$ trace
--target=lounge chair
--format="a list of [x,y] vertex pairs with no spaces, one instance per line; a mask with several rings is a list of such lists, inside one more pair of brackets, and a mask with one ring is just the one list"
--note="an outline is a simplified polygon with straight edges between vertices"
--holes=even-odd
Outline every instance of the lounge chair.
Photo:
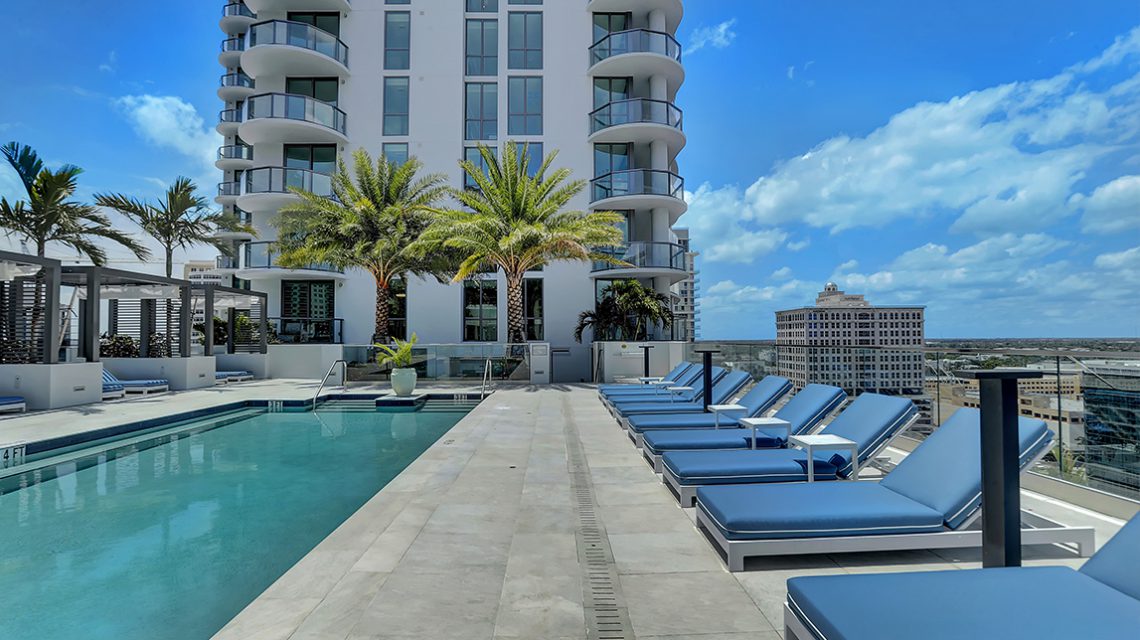
[[139,393],[145,395],[152,393],[164,392],[169,390],[169,381],[164,379],[121,380],[116,377],[105,368],[103,371],[103,379],[104,385],[111,384],[121,386],[126,393]]
[[[910,400],[901,397],[866,393],[856,398],[829,424],[819,430],[818,435],[837,436],[853,443],[857,454],[854,458],[850,449],[829,449],[810,455],[803,449],[775,449],[753,450],[743,447],[732,450],[669,451],[662,454],[662,479],[678,494],[682,507],[692,507],[698,486],[799,482],[846,479],[857,480],[859,468],[881,450],[893,438],[911,425],[918,418],[918,410]],[[809,475],[809,458],[812,468]]]
[[233,382],[240,382],[252,380],[254,376],[250,373],[246,371],[219,371],[215,373],[216,380],[216,384],[225,384]]
[[[692,387],[692,394],[686,402],[673,399],[663,399],[652,402],[617,402],[612,406],[615,417],[625,426],[625,418],[635,415],[667,412],[671,413],[703,413],[705,409],[704,385],[702,383]],[[731,371],[716,380],[712,389],[711,404],[722,404],[736,396],[753,378],[745,371]]]
[[[828,385],[810,384],[796,394],[770,417],[788,422],[788,433],[757,431],[755,446],[753,446],[753,430],[741,428],[741,424],[736,420],[730,425],[712,428],[708,426],[675,428],[663,424],[646,427],[637,440],[646,458],[653,463],[655,471],[661,472],[661,455],[667,451],[718,449],[754,449],[779,448],[785,446],[788,435],[799,435],[812,430],[843,404],[848,397],[842,389]],[[631,430],[637,429],[631,423]]]
[[103,373],[102,394],[102,400],[108,400],[122,398],[126,392],[122,384],[118,382],[108,382],[108,374],[105,370]]
[[[692,390],[681,394],[687,397],[695,397],[697,391],[703,390],[703,367],[698,366],[690,369],[672,384],[648,385],[629,393],[620,393],[615,392],[601,397],[603,404],[613,413],[614,405],[624,403],[670,401],[671,395],[667,390],[670,386],[691,387]],[[714,384],[728,372],[724,368],[714,367],[712,372]]]
[[26,412],[26,403],[24,397],[14,396],[0,396],[0,413],[7,412]]
[[[901,461],[880,483],[867,481],[707,486],[697,489],[697,523],[725,555],[730,571],[742,571],[745,558],[751,556],[969,547],[981,545],[981,531],[970,528],[981,510],[980,413],[963,407]],[[1081,556],[1093,550],[1093,528],[1066,528],[1034,514],[1022,512],[1024,544],[1075,543]],[[1019,418],[1020,463],[1023,472],[1050,449],[1054,437],[1042,420]]]
[[[645,384],[617,383],[599,384],[598,389],[599,395],[608,395],[613,392],[625,393],[631,391],[645,391]],[[664,376],[655,378],[655,381],[676,380],[683,375],[690,369],[698,365],[685,361],[683,361]]]
[[1031,638],[1041,640],[1136,638],[1140,624],[1140,523],[1139,516],[1127,524],[1079,570],[1060,566],[981,569],[866,575],[796,577],[788,580],[788,593],[784,611],[786,640],[873,638],[877,640],[947,640],[963,638]]

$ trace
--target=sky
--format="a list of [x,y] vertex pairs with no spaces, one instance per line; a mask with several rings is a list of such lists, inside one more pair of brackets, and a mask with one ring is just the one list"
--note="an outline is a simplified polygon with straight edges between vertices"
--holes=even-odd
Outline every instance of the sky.
[[[925,304],[929,337],[1140,337],[1140,1],[958,0],[952,3],[905,0],[688,0],[678,36],[685,49],[686,82],[679,96],[689,143],[678,160],[691,207],[678,226],[688,226],[701,258],[702,338],[759,339],[774,337],[774,311],[808,305],[829,280],[878,304]],[[216,121],[220,3],[191,0],[90,2],[60,0],[50,15],[33,3],[5,3],[9,50],[35,59],[0,66],[0,139],[30,143],[50,164],[75,163],[85,168],[79,198],[110,191],[155,198],[177,175],[188,175],[211,193],[221,174],[213,166]],[[0,196],[20,195],[14,173],[0,166]]]

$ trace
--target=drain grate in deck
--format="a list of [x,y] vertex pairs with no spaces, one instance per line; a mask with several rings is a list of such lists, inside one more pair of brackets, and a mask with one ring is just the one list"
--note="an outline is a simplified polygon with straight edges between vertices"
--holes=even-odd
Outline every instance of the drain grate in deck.
[[569,472],[578,520],[576,535],[579,561],[583,568],[584,605],[588,637],[591,640],[633,640],[634,636],[621,590],[616,567],[603,524],[596,512],[597,504],[588,466],[577,428],[572,419],[570,407],[565,405],[563,415],[568,416],[564,430],[567,445]]

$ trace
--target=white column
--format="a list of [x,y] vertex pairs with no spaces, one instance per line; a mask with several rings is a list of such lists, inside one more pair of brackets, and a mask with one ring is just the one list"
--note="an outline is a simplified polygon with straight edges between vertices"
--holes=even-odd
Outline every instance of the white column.
[[650,98],[664,101],[668,99],[668,83],[666,77],[659,75],[650,76]]
[[665,13],[661,10],[655,10],[650,12],[648,21],[650,30],[662,32],[666,32],[666,20]]

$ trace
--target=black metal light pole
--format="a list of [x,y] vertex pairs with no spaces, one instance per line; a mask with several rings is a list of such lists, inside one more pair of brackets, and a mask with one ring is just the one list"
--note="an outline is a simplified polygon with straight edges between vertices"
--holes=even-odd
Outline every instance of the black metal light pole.
[[648,378],[650,375],[650,350],[656,347],[652,345],[640,345],[639,348],[643,350],[643,376]]
[[708,350],[694,350],[694,352],[702,354],[703,358],[703,382],[704,412],[709,412],[709,406],[713,405],[712,394],[712,355],[720,353],[720,350],[710,349]]
[[1018,380],[1044,377],[1042,372],[1020,369],[994,369],[962,372],[967,377],[976,379],[979,385],[981,422],[982,519],[983,567],[1021,567],[1019,431]]

